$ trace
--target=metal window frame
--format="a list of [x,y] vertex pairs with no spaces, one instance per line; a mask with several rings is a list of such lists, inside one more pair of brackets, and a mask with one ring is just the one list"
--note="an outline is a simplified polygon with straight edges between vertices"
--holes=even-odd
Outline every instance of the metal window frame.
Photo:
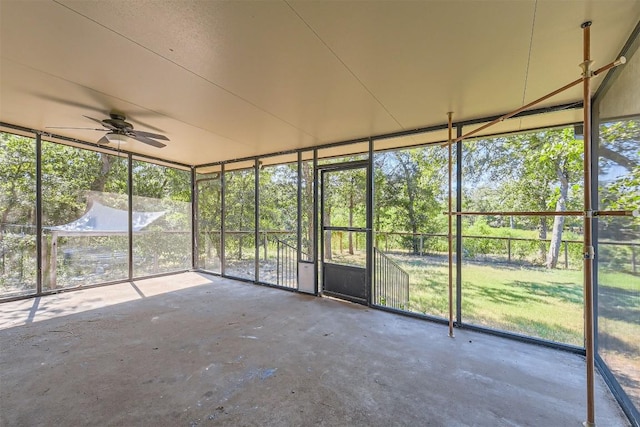
[[[598,307],[599,297],[599,265],[598,261],[599,239],[599,222],[597,216],[592,219],[592,232],[595,249],[595,262],[593,263],[594,289],[593,303],[594,327],[595,365],[623,411],[634,426],[640,426],[640,407],[636,407],[607,364],[599,353],[599,312]],[[623,71],[622,66],[610,70],[604,78],[597,91],[592,97],[593,106],[591,119],[593,124],[591,131],[592,156],[591,160],[592,200],[597,202],[595,209],[599,209],[599,196],[598,192],[599,184],[600,136],[599,128],[602,121],[600,115],[600,104],[610,89]],[[629,59],[634,55],[640,54],[640,23],[639,21],[617,57],[624,56]]]
[[[462,238],[462,217],[458,215],[456,218],[456,300],[456,319],[455,326],[462,326]],[[461,140],[456,143],[456,212],[462,211],[462,165],[463,143]],[[456,138],[462,137],[463,128],[460,124],[456,128]]]
[[42,223],[43,219],[42,178],[42,142],[40,133],[36,133],[35,138],[36,181],[36,265],[36,295],[41,295],[43,291],[43,262],[42,258],[43,252],[43,244],[42,240],[43,234],[43,228]]

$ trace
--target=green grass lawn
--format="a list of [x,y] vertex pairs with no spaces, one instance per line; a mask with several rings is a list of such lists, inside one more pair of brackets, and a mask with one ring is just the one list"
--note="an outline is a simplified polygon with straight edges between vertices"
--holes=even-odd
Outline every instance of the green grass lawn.
[[[463,321],[538,337],[550,340],[583,346],[583,275],[580,271],[491,263],[466,262],[462,269],[462,309]],[[405,255],[391,255],[393,259],[401,265],[410,275],[410,293],[409,309],[414,312],[445,317],[448,312],[448,267],[440,258]],[[618,319],[608,310],[602,310],[601,316],[609,314],[613,321],[624,321],[626,333],[630,344],[635,344],[640,333],[640,278],[627,273],[601,272],[600,277],[601,305],[625,304],[627,319]],[[638,332],[634,337],[627,335],[632,332]],[[612,310],[619,315],[620,311]]]
[[[549,269],[515,264],[464,262],[462,270],[462,318],[465,323],[480,325],[568,344],[583,346],[583,274],[580,270]],[[610,366],[629,395],[640,404],[640,277],[627,273],[611,271],[599,271],[599,339],[600,353]],[[387,254],[410,274],[409,311],[444,317],[448,317],[448,266],[442,257]]]

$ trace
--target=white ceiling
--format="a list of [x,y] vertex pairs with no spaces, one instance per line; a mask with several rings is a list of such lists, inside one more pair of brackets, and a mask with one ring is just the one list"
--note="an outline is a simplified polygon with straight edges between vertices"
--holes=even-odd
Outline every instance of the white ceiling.
[[[50,126],[90,127],[94,124],[82,115],[103,119],[112,108],[124,112],[137,129],[167,134],[171,141],[162,150],[131,141],[125,149],[191,165],[269,153],[444,123],[449,110],[458,121],[508,112],[579,77],[582,58],[582,21],[592,20],[592,55],[598,67],[613,61],[640,18],[640,0],[398,1],[186,1],[182,0],[20,1],[0,0],[0,121],[43,131]],[[87,130],[55,130],[56,134],[93,142],[103,134]],[[550,124],[555,120],[579,120],[579,111],[525,122],[526,126]],[[581,100],[580,86],[546,102],[546,106]]]

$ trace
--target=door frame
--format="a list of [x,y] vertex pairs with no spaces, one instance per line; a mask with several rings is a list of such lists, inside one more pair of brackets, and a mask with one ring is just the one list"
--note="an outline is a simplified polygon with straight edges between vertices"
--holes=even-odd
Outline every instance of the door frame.
[[[371,167],[369,159],[323,165],[317,166],[319,184],[320,192],[320,203],[319,210],[316,212],[318,216],[318,228],[320,244],[319,250],[317,256],[318,268],[321,279],[318,284],[318,293],[321,295],[325,293],[324,286],[325,277],[324,272],[325,231],[329,230],[346,231],[350,231],[364,233],[366,237],[365,248],[366,260],[365,269],[365,298],[363,299],[352,297],[345,295],[328,292],[327,295],[333,296],[354,302],[367,305],[371,305],[371,273],[373,266],[373,259],[371,255],[372,238],[371,211],[372,207],[369,202],[372,191],[369,184],[371,180]],[[365,228],[353,227],[331,227],[325,228],[324,220],[325,198],[325,190],[324,179],[325,173],[339,171],[350,170],[365,169],[365,213],[366,221]]]

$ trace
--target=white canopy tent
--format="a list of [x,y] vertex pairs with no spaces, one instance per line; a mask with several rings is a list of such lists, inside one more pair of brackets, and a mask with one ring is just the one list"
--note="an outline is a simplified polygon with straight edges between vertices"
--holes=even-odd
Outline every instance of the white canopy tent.
[[[49,271],[49,282],[52,289],[56,287],[57,253],[58,237],[86,237],[124,235],[129,234],[129,211],[113,208],[94,200],[90,204],[89,209],[79,218],[69,223],[57,226],[43,227],[51,232]],[[143,230],[166,213],[165,211],[147,212],[134,212],[132,214],[132,232],[138,232]]]

